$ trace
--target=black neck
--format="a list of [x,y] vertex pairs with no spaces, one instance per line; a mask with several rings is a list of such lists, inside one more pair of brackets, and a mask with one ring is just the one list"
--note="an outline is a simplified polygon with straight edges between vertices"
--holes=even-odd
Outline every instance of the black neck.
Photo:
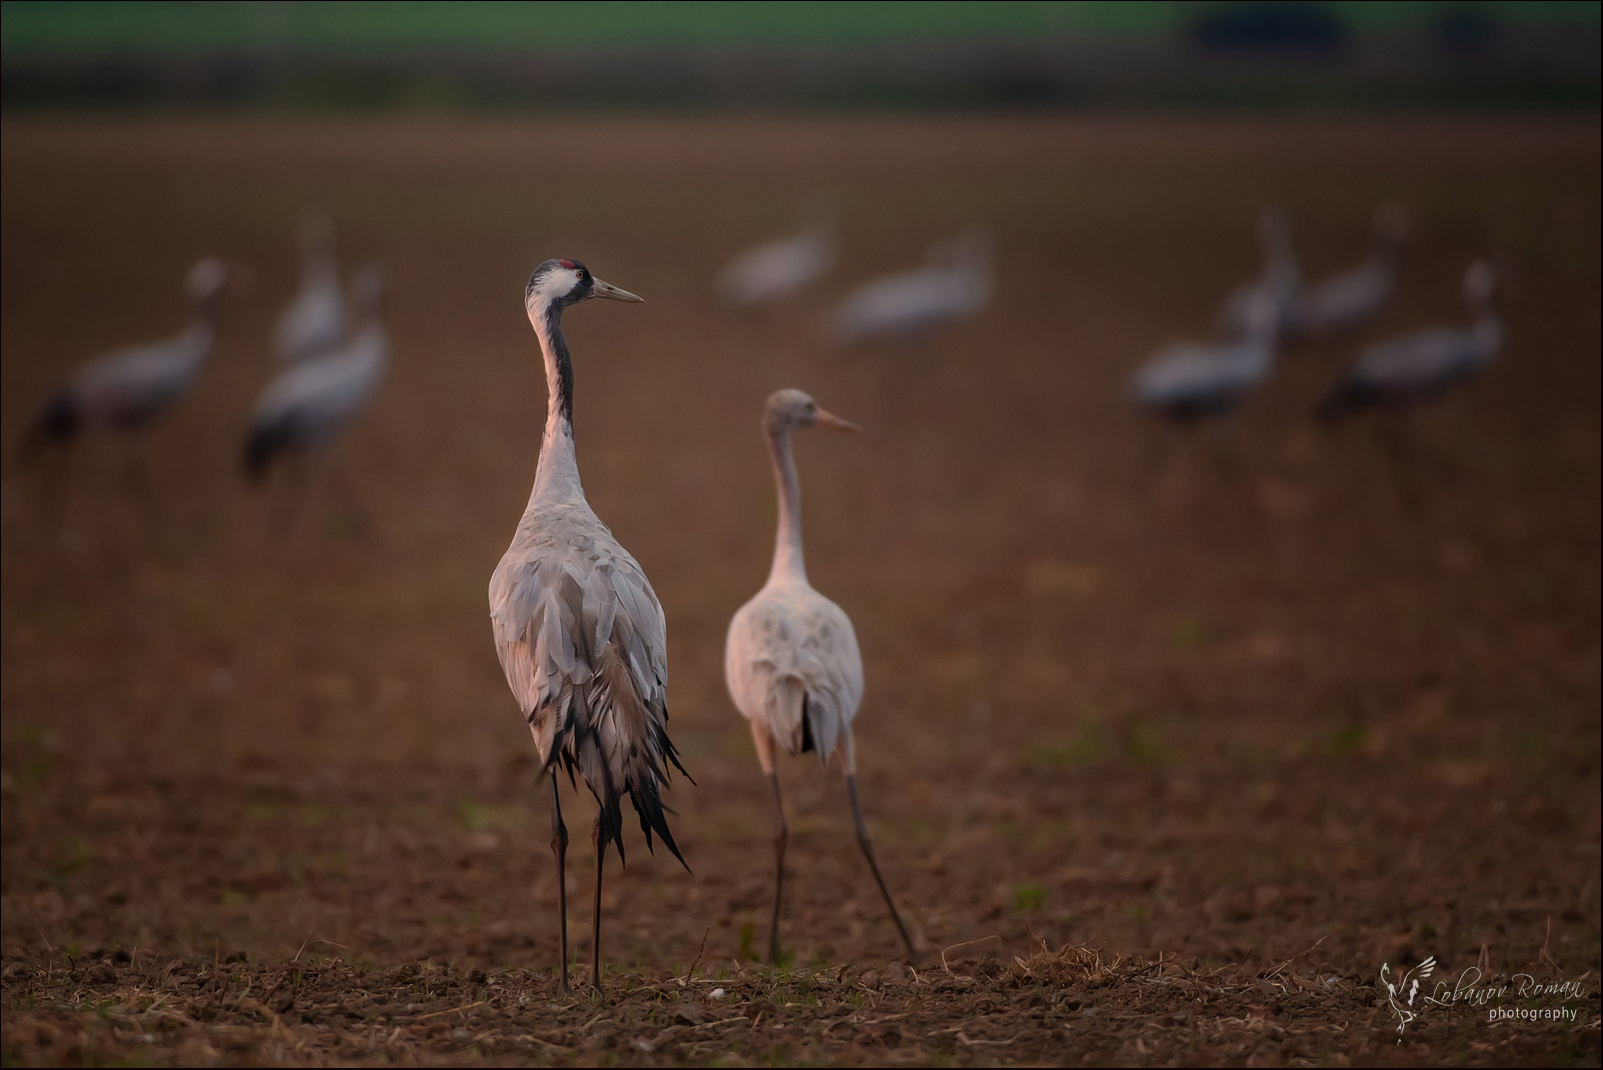
[[570,354],[561,326],[562,304],[554,302],[547,309],[544,316],[547,335],[555,358],[558,375],[554,388],[557,395],[550,400],[553,408],[560,412],[571,428],[572,424],[573,386],[573,377]]

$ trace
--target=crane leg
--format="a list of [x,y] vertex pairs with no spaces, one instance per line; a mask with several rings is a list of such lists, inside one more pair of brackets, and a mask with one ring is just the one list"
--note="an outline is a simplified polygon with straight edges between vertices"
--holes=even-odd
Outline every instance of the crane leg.
[[550,772],[552,799],[552,830],[551,847],[556,858],[559,912],[561,966],[560,979],[560,991],[564,994],[570,994],[568,933],[566,923],[566,908],[565,856],[569,841],[567,829],[562,818],[556,770],[554,765]]
[[750,726],[760,765],[771,786],[775,805],[776,820],[774,837],[776,880],[770,927],[768,958],[770,964],[778,964],[779,944],[778,934],[784,874],[784,861],[788,839],[788,829],[785,819],[780,787],[774,765],[774,742],[766,727],[753,720]]
[[371,518],[346,467],[337,461],[331,465],[331,480],[344,500],[346,515],[344,526],[349,533],[357,537],[365,537],[372,529]]
[[149,496],[150,486],[142,442],[134,439],[128,439],[123,442],[122,475],[125,491],[134,499],[143,500]]
[[848,772],[846,778],[847,790],[855,823],[857,840],[889,909],[891,917],[901,936],[912,960],[919,958],[880,872],[859,803],[854,772]]
[[779,781],[775,773],[770,772],[766,775],[771,785],[775,807],[775,832],[774,837],[775,859],[775,890],[771,917],[768,956],[770,964],[779,964],[779,940],[778,936],[784,874],[784,865],[788,836],[788,828],[785,818]]
[[45,459],[48,469],[42,474],[43,488],[43,514],[50,525],[59,526],[64,522],[66,507],[69,498],[68,483],[72,473],[71,452],[69,448],[51,449]]
[[1406,413],[1383,410],[1379,415],[1379,429],[1399,507],[1404,516],[1411,520],[1416,519],[1422,511],[1424,495],[1415,444],[1406,425]]
[[1218,475],[1226,481],[1233,483],[1241,476],[1243,467],[1236,426],[1231,419],[1214,420],[1212,427],[1203,429],[1208,441],[1209,452]]
[[305,458],[299,451],[294,451],[286,459],[285,465],[288,469],[288,488],[275,494],[277,499],[272,509],[271,526],[277,538],[287,543],[307,498],[309,478]]
[[594,892],[593,929],[593,939],[592,944],[593,958],[591,984],[592,989],[597,995],[601,994],[600,978],[601,974],[600,941],[602,898],[602,883],[606,843],[602,835],[601,818],[598,814],[593,828],[592,839],[596,852],[596,871]]
[[1173,468],[1182,443],[1182,432],[1167,419],[1162,421],[1146,439],[1141,462],[1141,485],[1139,489],[1143,492],[1150,490],[1152,486],[1161,482]]

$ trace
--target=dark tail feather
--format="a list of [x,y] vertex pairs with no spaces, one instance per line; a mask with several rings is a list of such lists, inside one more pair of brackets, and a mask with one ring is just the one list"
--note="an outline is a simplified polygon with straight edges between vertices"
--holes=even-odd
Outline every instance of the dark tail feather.
[[631,787],[631,798],[640,820],[640,824],[649,850],[654,853],[652,835],[654,830],[669,851],[688,872],[692,872],[677,846],[666,820],[666,814],[672,812],[662,804],[657,782],[654,777]]
[[[637,814],[648,849],[654,854],[653,832],[657,835],[670,852],[687,871],[692,872],[675,841],[665,816],[673,811],[662,803],[660,789],[671,774],[670,764],[694,784],[679,759],[676,751],[660,721],[650,726],[655,749],[661,758],[660,768],[645,757],[651,752],[645,747],[632,753],[623,790],[628,792]],[[619,814],[617,799],[609,782],[608,793],[613,802],[614,813]],[[622,858],[621,838],[618,849]]]
[[[664,781],[670,776],[669,763],[679,771],[680,775],[684,776],[692,786],[696,786],[696,782],[682,764],[678,756],[677,751],[672,742],[668,737],[665,728],[659,729],[659,748],[663,757],[663,765]],[[663,720],[667,720],[666,708],[664,709]]]
[[1353,412],[1366,407],[1377,399],[1376,392],[1369,385],[1355,379],[1345,379],[1334,387],[1317,408],[1316,415],[1321,422],[1329,425],[1334,424]]
[[[575,764],[599,804],[598,847],[602,852],[609,841],[616,844],[621,863],[625,860],[622,832],[621,800],[627,792],[637,813],[648,849],[654,853],[654,831],[677,860],[689,870],[668,826],[659,790],[674,766],[689,779],[665,730],[666,709],[660,705],[649,709],[641,701],[617,646],[610,643],[596,658],[596,672],[585,691],[582,704],[591,712],[567,730],[573,734],[553,742],[553,752],[560,750],[571,771]],[[622,783],[616,781],[599,728],[601,712],[610,708],[606,721],[624,734],[627,747],[619,772]]]
[[81,427],[82,420],[80,411],[70,392],[62,391],[43,409],[21,441],[19,452],[23,459],[30,459],[48,445],[65,445],[74,439]]
[[253,424],[248,433],[242,456],[243,471],[248,481],[254,485],[263,481],[273,460],[288,443],[289,437],[283,424]]
[[622,836],[621,791],[612,781],[599,736],[592,726],[578,741],[578,759],[579,771],[599,804],[597,854],[603,854],[609,842],[615,845],[622,865],[626,863],[625,850]]

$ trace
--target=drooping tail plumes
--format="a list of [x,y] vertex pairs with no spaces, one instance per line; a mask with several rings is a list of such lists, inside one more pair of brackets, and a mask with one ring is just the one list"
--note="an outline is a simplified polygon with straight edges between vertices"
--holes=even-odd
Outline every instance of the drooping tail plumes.
[[33,457],[42,449],[51,445],[65,445],[75,438],[82,425],[82,416],[76,401],[69,391],[63,391],[52,399],[40,413],[21,441],[19,451],[24,460]]
[[669,828],[660,789],[675,767],[690,780],[666,731],[667,710],[661,708],[654,717],[640,700],[626,665],[616,646],[608,645],[595,660],[595,674],[575,698],[583,706],[564,719],[549,753],[552,761],[560,760],[572,781],[576,773],[584,778],[599,804],[599,849],[612,842],[624,862],[621,803],[626,794],[636,810],[648,849],[654,851],[653,832],[677,860],[689,870]]
[[631,799],[639,817],[640,824],[648,846],[648,850],[652,850],[652,832],[655,831],[669,851],[689,872],[690,868],[681,853],[667,824],[666,814],[673,812],[662,804],[659,787],[669,777],[669,763],[694,784],[681,763],[664,727],[658,725],[656,733],[662,759],[660,779],[654,767],[651,776],[641,778],[630,786]]
[[248,432],[242,455],[243,470],[247,480],[253,484],[258,484],[263,481],[273,460],[288,444],[290,438],[286,424],[279,422],[253,425]]

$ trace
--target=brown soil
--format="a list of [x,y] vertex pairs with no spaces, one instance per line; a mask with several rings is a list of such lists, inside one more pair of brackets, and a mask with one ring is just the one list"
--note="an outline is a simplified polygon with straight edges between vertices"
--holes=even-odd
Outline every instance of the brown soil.
[[[3,792],[3,1053],[6,1063],[904,1063],[1595,1064],[1600,1054],[1600,137],[1595,123],[1073,120],[60,121],[7,117],[3,143]],[[483,591],[528,493],[544,390],[518,295],[534,262],[575,255],[649,303],[573,310],[580,460],[591,502],[651,575],[670,622],[672,734],[699,786],[675,784],[673,824],[694,876],[630,835],[604,895],[605,999],[560,998],[547,796],[492,649]],[[866,431],[800,441],[810,574],[855,619],[868,670],[859,734],[862,791],[884,871],[927,954],[907,964],[853,840],[839,773],[797,759],[782,768],[792,830],[782,969],[760,965],[771,884],[770,810],[745,730],[721,689],[723,628],[766,571],[774,506],[756,415],[766,393],[799,385]],[[1417,213],[1398,302],[1361,338],[1297,347],[1228,428],[1172,448],[1120,396],[1130,368],[1167,338],[1206,331],[1224,292],[1256,270],[1249,222],[1265,199],[1289,205],[1313,276],[1361,258],[1372,205],[1389,196]],[[265,337],[294,282],[292,219],[310,204],[335,215],[347,262],[380,255],[394,266],[394,363],[381,397],[320,468],[288,537],[269,523],[288,487],[253,496],[235,476],[241,425],[271,367]],[[205,378],[146,444],[149,495],[126,488],[118,442],[92,439],[69,462],[20,467],[10,449],[52,383],[88,354],[173,329],[182,270],[210,250],[250,265]],[[1373,420],[1322,433],[1308,411],[1362,339],[1462,316],[1457,282],[1468,259],[1490,251],[1506,268],[1507,351],[1481,380],[1405,420],[1420,502],[1405,507]],[[822,343],[818,317],[852,283],[918,259],[926,242],[981,219],[999,231],[1001,292],[985,315],[917,346],[835,354]],[[734,250],[785,228],[817,189],[844,206],[844,263],[812,296],[772,315],[732,318],[711,305],[709,279]],[[1574,1023],[1488,1023],[1485,1008],[1434,1009],[1399,1034],[1376,978],[1435,955],[1438,976],[1581,981]],[[569,793],[575,980],[588,980],[591,803]]]

